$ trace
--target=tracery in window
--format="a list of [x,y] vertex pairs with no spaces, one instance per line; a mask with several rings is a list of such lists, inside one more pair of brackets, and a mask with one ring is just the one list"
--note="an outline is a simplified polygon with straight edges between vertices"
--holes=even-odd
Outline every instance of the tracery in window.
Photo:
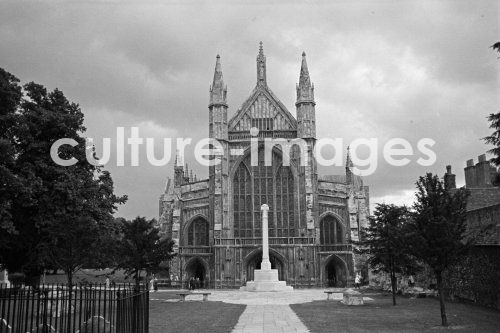
[[344,239],[343,234],[343,228],[341,223],[336,218],[331,215],[327,215],[321,220],[320,225],[320,240],[321,244],[342,244]]
[[193,246],[209,246],[209,232],[208,223],[203,217],[199,217],[192,221],[188,228],[188,245]]
[[246,157],[239,165],[234,175],[233,184],[234,237],[242,238],[258,238],[262,236],[261,219],[261,205],[265,203],[270,207],[269,214],[269,237],[292,237],[296,235],[295,223],[294,178],[290,166],[283,166],[281,156],[273,151],[272,165],[266,166],[264,162],[264,149],[259,149],[258,155],[259,165],[250,167],[250,156]]

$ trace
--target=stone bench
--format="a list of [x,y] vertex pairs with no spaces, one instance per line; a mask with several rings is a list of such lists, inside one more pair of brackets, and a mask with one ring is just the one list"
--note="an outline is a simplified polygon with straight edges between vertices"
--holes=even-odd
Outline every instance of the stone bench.
[[346,305],[353,306],[364,305],[364,302],[362,294],[356,291],[350,290],[348,290],[343,293],[343,298],[342,303]]
[[170,287],[172,283],[170,280],[166,279],[158,279],[153,283],[155,284],[157,288],[162,287]]
[[[343,295],[341,292],[331,290],[327,290],[323,292],[327,294],[327,300],[330,300],[341,299]],[[330,297],[333,295],[334,297]],[[336,295],[338,297],[335,297]]]
[[210,292],[193,292],[195,293],[187,292],[181,292],[183,293],[178,293],[176,294],[180,296],[180,301],[185,301],[187,295],[203,295],[203,301],[208,301],[208,295],[212,295],[211,294]]

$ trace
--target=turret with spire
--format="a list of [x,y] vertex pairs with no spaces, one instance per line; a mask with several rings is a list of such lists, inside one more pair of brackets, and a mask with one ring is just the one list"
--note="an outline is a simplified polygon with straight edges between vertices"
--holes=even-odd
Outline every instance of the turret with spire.
[[221,64],[219,55],[217,55],[213,81],[212,85],[210,87],[209,119],[209,137],[221,140],[227,140],[228,138],[227,103],[227,88],[224,84]]
[[257,64],[257,85],[267,85],[266,78],[266,58],[263,51],[263,44],[261,40],[259,47],[259,53],[256,60]]
[[306,53],[304,51],[302,54],[302,60],[300,74],[299,78],[299,82],[296,87],[297,93],[297,100],[296,104],[301,103],[311,103],[315,106],[314,97],[314,84],[311,83],[307,65],[306,57]]
[[216,55],[216,64],[214,74],[213,82],[210,88],[210,103],[209,107],[213,105],[226,105],[227,86],[224,85],[222,70],[220,60],[220,55]]
[[296,87],[297,95],[296,105],[297,115],[297,135],[301,138],[315,138],[316,133],[315,122],[315,111],[314,90],[314,86],[311,82],[308,70],[305,51],[302,54],[302,60],[299,81]]
[[184,184],[184,169],[183,156],[180,155],[178,150],[176,153],[174,168],[174,185],[175,187],[179,187]]
[[[315,228],[320,227],[317,223],[317,213],[319,209],[318,203],[317,186],[317,169],[316,160],[312,153],[314,151],[316,130],[315,127],[315,107],[313,87],[310,80],[306,59],[306,55],[303,51],[299,81],[296,88],[297,92],[296,108],[297,118],[297,137],[306,141],[308,146],[308,157],[307,164],[304,169],[304,176],[306,184],[305,191],[307,200],[306,211],[306,218],[307,228],[310,232],[313,236]],[[317,238],[319,242],[319,234],[316,234]]]
[[354,175],[352,171],[353,165],[353,164],[350,153],[350,148],[348,145],[347,149],[346,164],[345,168],[346,170],[346,180],[347,184],[353,184],[354,182]]
[[217,140],[222,149],[223,155],[209,157],[220,161],[215,161],[214,165],[209,166],[209,192],[214,200],[210,200],[210,211],[214,213],[210,215],[210,225],[214,227],[214,238],[221,237],[220,232],[227,223],[228,219],[228,213],[224,211],[224,205],[228,205],[224,201],[221,189],[228,188],[228,172],[229,168],[228,163],[229,159],[228,154],[228,121],[227,88],[224,83],[223,78],[221,62],[221,57],[217,54],[213,82],[210,88],[209,119],[209,138]]

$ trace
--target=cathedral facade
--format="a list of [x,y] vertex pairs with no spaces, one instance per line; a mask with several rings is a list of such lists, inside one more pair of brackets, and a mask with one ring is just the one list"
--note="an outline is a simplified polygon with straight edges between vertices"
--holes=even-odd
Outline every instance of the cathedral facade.
[[[228,119],[227,90],[223,78],[220,57],[217,56],[213,81],[209,92],[208,119],[209,137],[219,142],[222,153],[214,157],[217,163],[209,167],[209,178],[200,180],[190,175],[180,159],[176,159],[173,181],[169,179],[164,193],[160,196],[159,223],[162,232],[174,240],[176,256],[170,264],[170,277],[184,286],[191,277],[199,278],[204,286],[210,288],[233,288],[245,285],[246,281],[253,280],[253,269],[260,268],[262,253],[261,204],[269,205],[269,245],[272,268],[278,269],[279,279],[294,287],[345,286],[352,284],[358,266],[350,241],[358,239],[360,228],[367,226],[369,214],[369,191],[360,178],[352,173],[352,164],[347,153],[345,174],[319,177],[317,171],[317,162],[314,157],[316,133],[314,87],[310,79],[305,53],[303,53],[295,106],[295,118],[268,87],[266,77],[266,58],[261,44],[256,61],[257,82],[251,94],[232,117]],[[265,149],[265,142],[271,140],[292,143],[300,139],[301,145],[292,144],[289,150],[278,144],[271,149]]]

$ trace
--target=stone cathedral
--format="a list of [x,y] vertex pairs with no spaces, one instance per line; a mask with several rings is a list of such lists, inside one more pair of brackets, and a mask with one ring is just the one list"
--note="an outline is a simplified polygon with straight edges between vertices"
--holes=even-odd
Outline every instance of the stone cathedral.
[[[350,241],[358,239],[359,230],[367,225],[369,214],[369,192],[359,176],[353,175],[348,151],[344,175],[318,176],[316,161],[313,154],[316,136],[314,86],[310,79],[305,53],[303,53],[299,79],[296,89],[296,118],[273,93],[267,83],[266,58],[261,44],[256,60],[257,83],[250,95],[232,116],[228,118],[227,89],[223,80],[221,61],[217,54],[213,82],[210,88],[207,117],[209,137],[217,140],[223,148],[222,155],[213,157],[219,161],[209,168],[209,179],[195,179],[180,158],[176,158],[173,182],[169,179],[159,202],[159,225],[163,233],[175,240],[175,251],[177,255],[170,264],[170,277],[185,286],[190,277],[199,278],[206,288],[233,288],[242,286],[253,278],[254,268],[259,269],[262,255],[261,204],[269,204],[269,248],[272,268],[278,269],[279,279],[294,287],[345,286],[351,284],[358,269]],[[264,143],[265,139],[281,139],[289,142],[298,139],[306,143],[302,153],[296,144],[286,151],[277,145],[272,148],[269,159],[273,163],[264,163],[265,156]],[[304,154],[308,157],[301,163]]]

